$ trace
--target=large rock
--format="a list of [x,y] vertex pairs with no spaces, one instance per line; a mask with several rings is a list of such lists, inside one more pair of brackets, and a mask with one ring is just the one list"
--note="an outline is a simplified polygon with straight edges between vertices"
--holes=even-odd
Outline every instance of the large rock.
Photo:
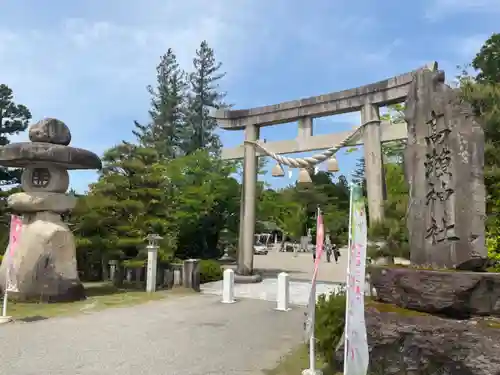
[[[19,291],[8,295],[17,300],[52,302],[81,300],[85,298],[84,289],[78,277],[76,259],[76,251],[73,234],[61,220],[60,215],[50,212],[42,212],[34,214],[25,214],[19,241],[14,253],[12,266],[14,283]],[[4,256],[0,271],[0,287],[6,285],[5,277],[7,268],[8,256]]]
[[492,273],[483,273],[456,271],[431,271],[402,267],[381,267],[371,266],[369,270],[371,284],[376,293],[377,300],[410,309],[429,313],[445,315],[454,318],[467,318],[471,316],[500,316],[500,274]]
[[45,118],[37,123],[30,126],[29,131],[29,138],[31,142],[40,142],[58,144],[66,146],[70,144],[71,140],[71,134],[70,130],[65,123],[57,119],[51,118]]
[[[367,336],[370,353],[370,369],[372,374],[397,375],[403,374],[410,375],[436,375],[440,374],[459,375],[500,375],[500,332],[500,323],[491,323],[483,318],[466,321],[449,320],[429,315],[410,312],[387,312],[391,307],[380,304],[382,308],[370,307],[366,309]],[[343,364],[343,344],[335,353],[336,364],[341,368]]]

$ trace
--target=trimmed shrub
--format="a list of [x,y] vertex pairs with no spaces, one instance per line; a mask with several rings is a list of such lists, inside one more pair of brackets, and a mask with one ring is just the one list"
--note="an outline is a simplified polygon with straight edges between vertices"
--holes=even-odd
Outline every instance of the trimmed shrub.
[[214,260],[201,260],[199,265],[200,269],[200,281],[202,284],[204,283],[221,280],[223,277],[223,272],[222,268],[218,262]]
[[145,266],[147,261],[142,259],[127,259],[129,260],[125,260],[122,262],[122,266],[128,268],[132,269],[141,268]]
[[317,344],[317,353],[321,356],[325,363],[331,364],[335,350],[343,334],[345,321],[346,303],[346,295],[345,290],[339,290],[336,294],[324,295],[320,295],[316,304],[315,331],[315,336]]

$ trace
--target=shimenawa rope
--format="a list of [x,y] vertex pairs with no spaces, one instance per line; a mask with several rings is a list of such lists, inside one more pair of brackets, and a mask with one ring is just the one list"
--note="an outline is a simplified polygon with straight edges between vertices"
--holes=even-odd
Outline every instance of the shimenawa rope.
[[347,146],[358,136],[364,131],[364,129],[368,124],[381,121],[379,120],[372,120],[363,124],[341,142],[341,143],[322,152],[309,157],[299,158],[292,158],[279,155],[270,151],[257,141],[244,141],[245,144],[252,144],[263,153],[277,161],[279,163],[294,168],[309,168],[321,163],[335,154],[340,149]]

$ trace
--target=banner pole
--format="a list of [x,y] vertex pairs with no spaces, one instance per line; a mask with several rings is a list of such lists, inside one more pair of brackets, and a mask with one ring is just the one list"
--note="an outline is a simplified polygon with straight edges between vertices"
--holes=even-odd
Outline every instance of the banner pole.
[[[316,357],[315,352],[315,322],[316,288],[316,280],[314,279],[311,286],[311,293],[312,297],[311,302],[313,306],[311,309],[312,314],[311,325],[312,325],[310,338],[309,341],[309,369],[312,375],[316,373],[315,365],[315,361]],[[316,221],[318,224],[318,219],[321,213],[319,204],[317,208],[317,214]],[[319,231],[318,225],[316,225],[316,239],[318,236],[318,229]],[[318,245],[316,242],[316,247],[313,251],[317,252]],[[320,260],[316,259],[319,254],[316,254],[315,263]]]
[[347,275],[346,285],[346,289],[345,293],[346,297],[346,310],[345,314],[344,337],[344,374],[346,374],[346,367],[348,352],[348,336],[345,328],[347,325],[347,321],[349,316],[348,305],[349,304],[350,274],[351,253],[352,239],[352,226],[353,204],[353,185],[351,182],[350,187],[349,215],[348,238],[348,245],[347,264],[346,277]]
[[8,289],[10,281],[10,265],[11,261],[10,246],[8,246],[7,249],[7,254],[8,258],[7,261],[6,274],[6,278],[4,288],[3,302],[2,311],[2,317],[6,317],[7,315],[7,309],[8,293]]
[[[311,309],[312,313],[311,325],[312,325],[310,338],[309,339],[309,369],[311,373],[311,374],[315,374],[315,340],[315,306]],[[316,286],[315,283],[311,286],[311,294],[313,294],[314,298],[314,305],[315,303]]]

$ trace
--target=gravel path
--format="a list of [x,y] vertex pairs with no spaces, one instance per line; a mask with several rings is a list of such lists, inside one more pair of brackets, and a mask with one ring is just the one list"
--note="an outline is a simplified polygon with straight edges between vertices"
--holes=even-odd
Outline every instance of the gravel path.
[[152,302],[134,307],[110,309],[101,312],[29,323],[17,323],[0,327],[0,374],[31,375],[103,375],[107,374],[132,375],[220,375],[261,374],[261,369],[271,368],[294,346],[302,340],[304,310],[298,307],[288,312],[273,311],[275,304],[264,301],[242,300],[230,305],[224,305],[219,302],[220,298],[206,295],[197,295]]

